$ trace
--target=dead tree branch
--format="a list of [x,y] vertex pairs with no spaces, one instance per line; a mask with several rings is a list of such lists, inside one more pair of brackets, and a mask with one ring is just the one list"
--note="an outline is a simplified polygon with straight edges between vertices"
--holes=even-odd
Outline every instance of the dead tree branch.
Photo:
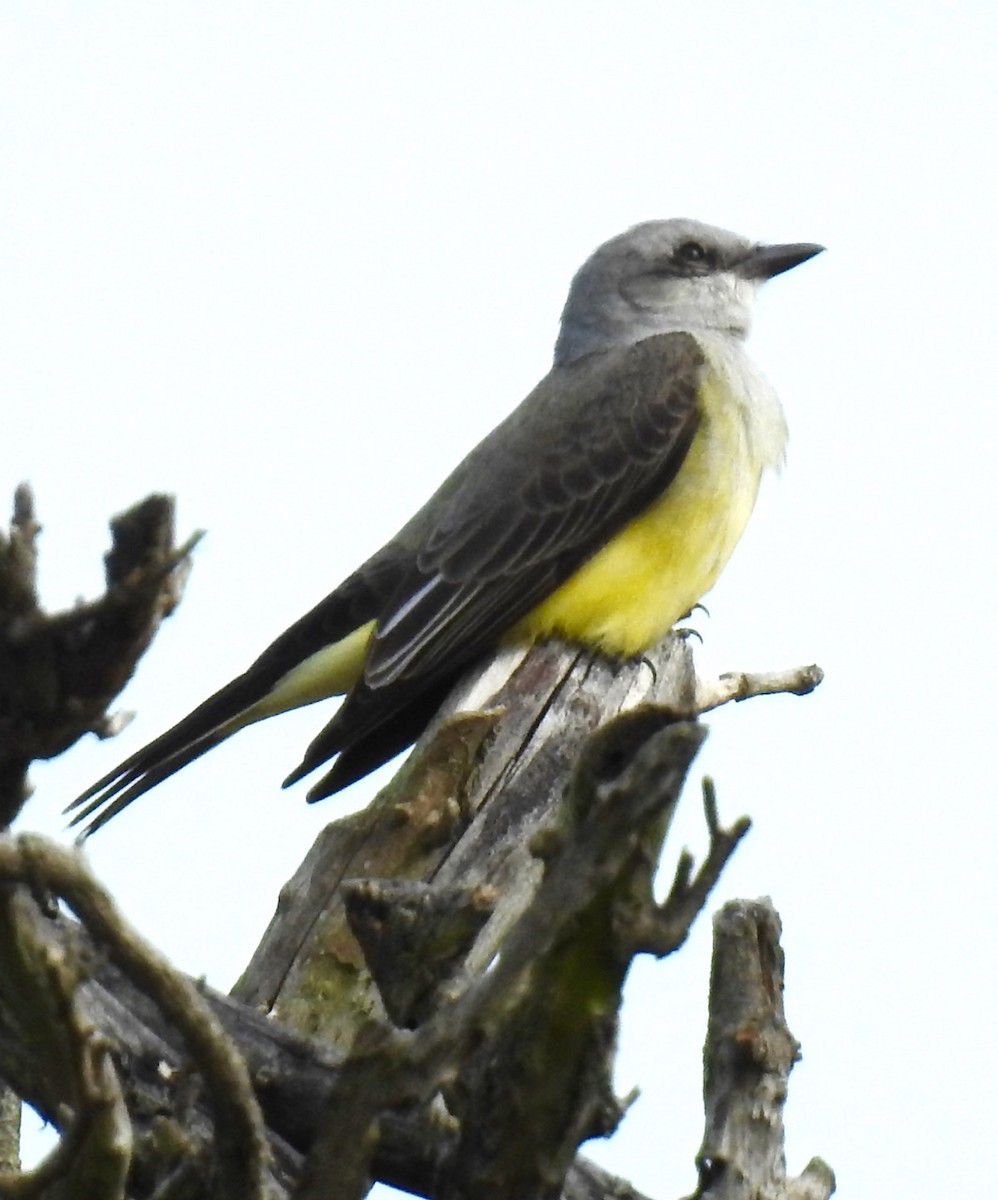
[[714,679],[698,679],[696,703],[697,711],[701,714],[733,701],[741,701],[763,695],[788,694],[803,696],[813,691],[823,681],[824,673],[818,665],[811,665],[772,672],[727,672]]
[[715,916],[708,1031],[704,1053],[705,1135],[698,1159],[700,1181],[695,1200],[828,1200],[836,1187],[833,1172],[821,1159],[813,1158],[799,1177],[787,1178],[784,1151],[783,1111],[788,1093],[789,1075],[799,1056],[799,1047],[786,1023],[783,1004],[784,955],[780,944],[780,919],[768,900],[730,902]]
[[[36,837],[0,838],[0,879],[64,901],[75,912],[103,952],[136,987],[147,994],[179,1032],[198,1066],[213,1115],[215,1143],[214,1166],[224,1183],[223,1193],[259,1200],[265,1196],[264,1176],[269,1154],[263,1123],[243,1057],[238,1053],[195,986],[176,971],[126,924],[109,896],[89,872],[79,851],[68,850]],[[130,1164],[131,1134],[103,1038],[93,1042],[90,1024],[77,1014],[76,989],[86,968],[67,955],[52,951],[37,926],[37,908],[26,890],[8,887],[3,893],[4,964],[19,967],[21,997],[30,988],[37,998],[22,1019],[45,1022],[33,1040],[37,1050],[56,1054],[47,1073],[52,1080],[67,1079],[66,1063],[73,1064],[77,1086],[55,1098],[55,1108],[67,1104],[75,1119],[74,1131],[85,1118],[88,1131],[103,1131],[107,1137],[100,1147],[107,1157],[124,1158],[125,1171]],[[91,1146],[91,1140],[73,1137],[61,1158],[74,1161],[73,1142]],[[105,1115],[124,1116],[128,1138],[123,1138],[118,1122],[97,1121]],[[49,1014],[44,999],[51,996],[56,1010]],[[25,936],[32,921],[34,937]]]
[[[703,789],[710,848],[699,869],[684,851],[665,902],[656,902],[651,885],[684,778],[705,733],[695,718],[700,709],[752,694],[815,687],[820,671],[723,678],[709,686],[696,683],[687,641],[673,637],[638,662],[614,663],[553,642],[503,654],[469,674],[394,780],[363,813],[330,824],[282,893],[276,915],[231,999],[185,981],[134,935],[77,855],[31,838],[0,840],[0,955],[18,969],[0,972],[0,1074],[64,1131],[57,1153],[34,1174],[7,1176],[8,1194],[56,1197],[66,1180],[86,1178],[93,1196],[202,1200],[359,1198],[377,1178],[440,1199],[596,1200],[629,1190],[576,1155],[581,1140],[613,1130],[622,1112],[610,1084],[621,990],[634,953],[667,954],[681,945],[749,822],[721,826],[711,785]],[[121,519],[108,560],[109,593],[94,605],[51,619],[40,612],[34,590],[35,533],[29,496],[21,494],[10,539],[0,546],[0,659],[25,676],[0,693],[0,730],[23,783],[27,762],[87,729],[110,730],[102,712],[175,599],[186,552],[172,550],[169,503],[155,497],[137,520]],[[40,720],[29,681],[47,644],[56,698]],[[702,1181],[722,1159],[704,1141]],[[67,902],[80,924],[53,908],[51,896]]]
[[107,716],[106,709],[127,682],[164,617],[169,616],[179,601],[187,573],[188,558],[200,534],[178,549],[174,545],[174,503],[171,497],[155,494],[111,520],[112,545],[105,557],[106,592],[99,600],[53,615],[42,609],[36,583],[39,525],[30,488],[24,483],[15,492],[13,519],[7,537],[0,533],[0,829],[12,821],[29,793],[27,773],[31,761],[57,756],[87,731],[106,737],[121,727],[121,719]]

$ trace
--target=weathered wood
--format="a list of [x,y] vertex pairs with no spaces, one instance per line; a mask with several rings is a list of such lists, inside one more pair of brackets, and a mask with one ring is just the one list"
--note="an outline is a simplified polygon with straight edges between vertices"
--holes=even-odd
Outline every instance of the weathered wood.
[[0,1176],[4,1172],[13,1172],[20,1169],[20,1146],[21,1102],[16,1092],[4,1081],[0,1079]]
[[[309,1036],[317,1034],[352,1058],[329,1103],[327,1121],[304,1177],[304,1197],[335,1175],[345,1196],[360,1195],[373,1162],[380,1114],[393,1105],[431,1098],[435,1076],[457,1072],[443,1091],[460,1127],[447,1195],[555,1195],[582,1139],[614,1127],[617,1109],[608,1084],[620,990],[633,951],[657,912],[650,886],[675,796],[658,798],[654,779],[645,778],[643,796],[652,806],[627,835],[637,839],[613,875],[598,882],[584,869],[569,874],[577,886],[553,902],[540,899],[563,840],[584,837],[585,824],[562,798],[596,728],[651,701],[647,717],[622,727],[612,750],[622,771],[653,731],[694,712],[695,682],[686,640],[673,636],[640,662],[614,663],[553,642],[504,656],[491,671],[464,684],[398,776],[363,814],[336,823],[325,830],[283,896],[269,931],[234,993]],[[428,894],[477,896],[493,910],[449,983],[421,989],[421,1010],[397,1003],[411,985],[409,956],[378,955],[373,974],[350,930],[344,899],[357,891],[356,876],[379,890],[386,911],[395,897],[410,927],[417,900],[429,915]],[[514,953],[511,937],[553,913],[562,916],[576,904],[577,924],[554,941],[537,939],[520,969],[531,971],[529,984],[511,980],[508,995],[481,1012],[462,1014],[472,983],[499,954],[499,965],[486,978],[493,987]],[[403,1013],[402,1025],[416,1023],[416,1043],[398,1043],[390,1017]],[[441,918],[428,918],[416,941],[446,941]],[[685,918],[670,910],[683,936],[700,905],[685,888]],[[434,1031],[434,1002],[450,1042]],[[401,922],[401,913],[381,912],[385,925]],[[460,1049],[470,1030],[479,1051]],[[664,760],[656,768],[663,779],[675,762]],[[394,879],[391,889],[375,883],[380,875]],[[589,778],[590,803],[600,789]],[[504,1134],[496,1114],[509,1114]],[[524,1135],[535,1130],[527,1153]]]
[[53,938],[29,889],[45,889],[74,910],[102,949],[134,986],[152,996],[170,1023],[180,1031],[187,1053],[195,1060],[210,1101],[214,1130],[211,1172],[244,1200],[270,1200],[265,1175],[269,1155],[263,1124],[246,1065],[194,985],[132,930],[89,870],[81,854],[30,835],[0,838],[0,943],[4,972],[0,1008],[19,1041],[28,1045],[54,1095],[48,1099],[69,1131],[52,1158],[57,1170],[68,1145],[74,1151],[69,1177],[82,1175],[82,1162],[96,1173],[92,1192],[115,1196],[131,1164],[133,1137],[118,1078],[110,1058],[111,1045],[96,1032],[81,1004],[80,986],[87,964]]
[[[613,1128],[619,1112],[609,1084],[621,985],[635,952],[668,953],[680,945],[748,822],[724,831],[707,803],[711,851],[699,871],[682,855],[668,900],[656,905],[651,883],[682,778],[703,732],[695,723],[697,688],[686,641],[672,636],[641,661],[616,664],[556,643],[501,653],[494,663],[469,675],[397,776],[365,812],[329,825],[285,890],[262,944],[229,1000],[202,988],[203,1004],[168,970],[135,969],[147,959],[105,912],[109,902],[93,880],[74,898],[89,928],[38,908],[34,933],[66,967],[65,1000],[80,1017],[63,1033],[65,1062],[84,1062],[84,1025],[115,1041],[117,1073],[133,1133],[130,1192],[216,1200],[213,1183],[242,1168],[232,1118],[260,1104],[270,1155],[245,1175],[268,1200],[361,1197],[373,1177],[446,1200],[618,1196],[628,1189],[575,1156],[581,1139]],[[81,1068],[46,1071],[46,1057],[16,1013],[17,981],[0,971],[0,1073],[72,1138],[81,1127]],[[73,900],[56,858],[38,851],[32,885]],[[234,1045],[253,1085],[219,1090]],[[111,1133],[91,1121],[98,1153]],[[714,692],[746,695],[752,683]],[[7,894],[35,905],[23,887]]]
[[121,719],[107,716],[105,709],[128,681],[161,622],[178,604],[187,572],[187,559],[198,535],[178,550],[174,545],[174,503],[171,497],[155,494],[111,520],[112,546],[105,558],[106,593],[100,599],[53,615],[43,611],[36,588],[38,522],[30,488],[23,484],[16,490],[13,517],[7,537],[0,533],[0,829],[12,821],[29,793],[26,773],[31,761],[57,756],[88,731],[106,737],[121,727]]
[[362,813],[333,823],[324,830],[280,898],[274,919],[232,995],[269,1012],[306,1035],[318,1033],[337,1046],[349,1048],[360,1022],[386,1014],[348,923],[340,890],[343,880],[355,878],[403,878],[449,887],[483,889],[500,899],[465,964],[470,972],[481,970],[496,952],[510,923],[529,901],[543,868],[530,850],[531,838],[553,813],[588,736],[603,722],[641,702],[661,702],[683,716],[693,712],[695,681],[686,641],[671,636],[645,658],[618,665],[554,642],[534,647],[527,655],[509,651],[483,676],[480,670],[461,685],[437,722],[428,730],[401,771]]
[[787,1177],[784,1150],[783,1110],[787,1099],[790,1073],[799,1055],[799,1047],[786,1022],[783,1001],[784,966],[779,916],[768,900],[750,901],[729,901],[715,917],[708,1030],[704,1053],[705,1136],[698,1156],[700,1179],[697,1200],[828,1200],[836,1188],[833,1172],[821,1159],[813,1158],[799,1177]]
[[[189,1196],[203,1196],[215,1137],[206,1096],[196,1087],[184,1038],[155,1003],[106,960],[84,930],[54,910],[35,910],[34,922],[48,948],[44,953],[68,964],[97,971],[95,978],[80,981],[75,997],[84,1021],[113,1043],[135,1135],[135,1163],[131,1186],[138,1196],[160,1176],[154,1165],[173,1165],[174,1184]],[[204,997],[245,1058],[269,1127],[274,1173],[268,1196],[288,1194],[300,1172],[304,1153],[314,1141],[322,1115],[340,1076],[336,1056],[322,1044],[303,1040],[273,1021],[204,987]],[[375,1176],[402,1188],[431,1196],[450,1171],[456,1143],[454,1125],[413,1112],[386,1116],[373,1162]],[[10,973],[0,972],[0,1067],[15,1068],[17,1090],[57,1126],[68,1130],[73,1119],[72,1073],[22,1049],[25,992]],[[633,1193],[619,1180],[578,1158],[570,1169],[563,1194],[567,1200],[599,1200]],[[33,903],[26,893],[19,893],[24,904]]]

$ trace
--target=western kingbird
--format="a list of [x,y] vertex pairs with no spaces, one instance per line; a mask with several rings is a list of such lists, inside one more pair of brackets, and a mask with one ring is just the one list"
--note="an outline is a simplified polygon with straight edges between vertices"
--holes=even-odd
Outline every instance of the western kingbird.
[[505,638],[527,640],[553,633],[618,656],[633,656],[650,647],[712,587],[744,529],[764,470],[782,465],[787,434],[782,405],[743,350],[756,285],[809,259],[823,249],[815,244],[761,245],[689,219],[642,223],[599,247],[574,276],[564,310],[551,370],[525,400],[467,456],[396,536],[268,647],[247,670],[107,775],[70,805],[88,835],[145,792],[251,722],[335,695],[347,697],[284,784],[292,784],[335,756],[335,764],[308,793],[308,800],[326,798],[414,742],[466,666]]

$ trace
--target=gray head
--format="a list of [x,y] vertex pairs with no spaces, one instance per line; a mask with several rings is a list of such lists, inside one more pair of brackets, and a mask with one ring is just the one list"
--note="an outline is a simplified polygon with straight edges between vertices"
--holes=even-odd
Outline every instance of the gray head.
[[684,218],[642,223],[601,245],[575,274],[561,320],[561,329],[555,350],[555,365],[564,365],[590,352],[631,344],[656,334],[674,331],[721,332],[743,339],[749,330],[752,300],[758,284],[811,258],[824,248],[813,244],[759,245],[725,230]]

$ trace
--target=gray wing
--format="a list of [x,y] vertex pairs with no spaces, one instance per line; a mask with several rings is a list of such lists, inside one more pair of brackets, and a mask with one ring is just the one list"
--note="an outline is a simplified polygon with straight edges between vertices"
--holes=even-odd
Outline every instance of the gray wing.
[[417,546],[409,569],[375,634],[364,675],[367,686],[376,689],[420,676],[434,675],[458,654],[464,660],[528,612],[668,486],[684,458],[700,418],[696,395],[705,363],[703,352],[691,334],[658,335],[619,351],[590,356],[567,368],[556,368],[512,415],[479,445],[403,533],[415,536]]

